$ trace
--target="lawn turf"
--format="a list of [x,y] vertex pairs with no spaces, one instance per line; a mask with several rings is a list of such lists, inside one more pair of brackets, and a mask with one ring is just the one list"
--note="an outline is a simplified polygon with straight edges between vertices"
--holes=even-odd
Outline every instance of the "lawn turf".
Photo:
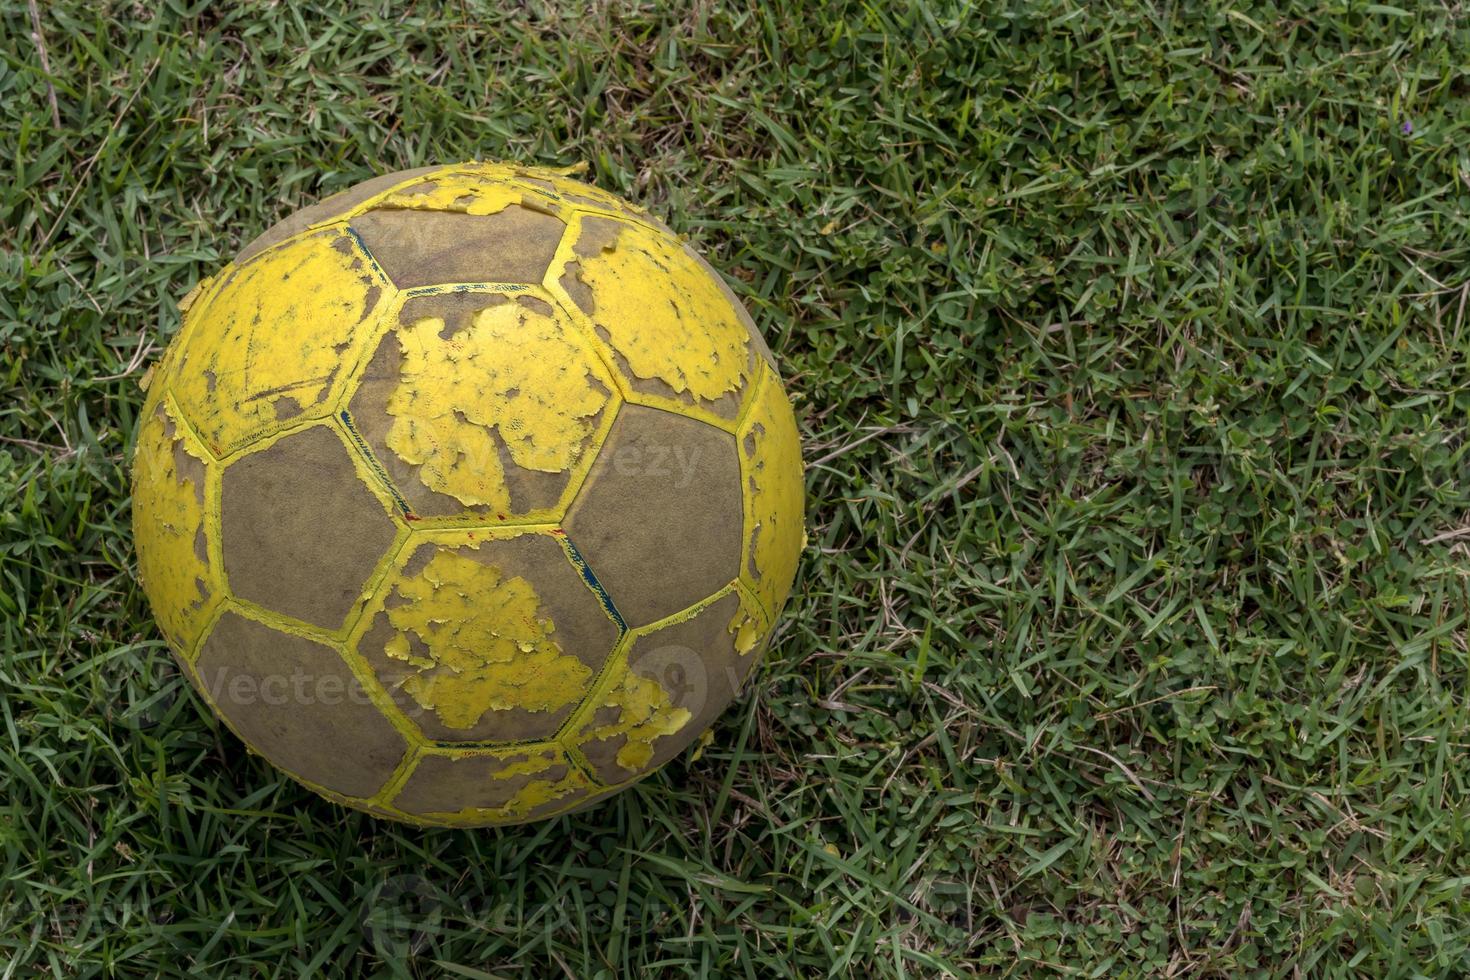
[[[1070,975],[1454,977],[1470,971],[1467,661],[1470,453],[1470,11],[1453,3],[1037,3],[361,4],[326,14],[271,4],[0,2],[0,372],[0,977],[393,975],[478,977]],[[768,664],[704,749],[594,811],[526,828],[471,833],[404,829],[323,803],[242,750],[173,671],[134,577],[126,465],[141,399],[136,382],[179,324],[174,302],[278,216],[376,172],[472,157],[591,167],[587,178],[645,205],[695,242],[731,277],[775,350],[796,400],[807,460],[809,548]]]

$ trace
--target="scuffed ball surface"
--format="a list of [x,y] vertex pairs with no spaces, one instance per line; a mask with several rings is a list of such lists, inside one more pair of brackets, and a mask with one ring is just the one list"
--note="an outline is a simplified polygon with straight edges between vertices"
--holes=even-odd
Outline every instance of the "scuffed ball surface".
[[244,249],[236,261],[185,299],[183,326],[151,379],[134,458],[134,516],[140,575],[165,636],[202,697],[251,748],[321,795],[386,817],[449,826],[504,824],[553,816],[599,800],[665,764],[703,732],[741,689],[791,588],[803,539],[801,450],[793,416],[769,352],[741,305],[704,261],[657,221],[618,198],[552,171],[476,163],[383,175],[293,214]]

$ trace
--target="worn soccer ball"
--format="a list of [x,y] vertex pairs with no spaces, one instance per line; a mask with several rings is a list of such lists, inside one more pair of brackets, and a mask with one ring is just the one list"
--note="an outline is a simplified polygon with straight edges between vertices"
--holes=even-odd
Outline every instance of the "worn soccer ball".
[[768,347],[722,278],[663,224],[617,197],[551,171],[476,163],[385,174],[296,213],[270,229],[182,301],[183,326],[149,380],[134,456],[134,519],[140,578],[166,639],[201,696],[252,750],[326,798],[403,821],[456,826],[520,823],[578,809],[625,787],[672,759],[709,727],[750,676],[791,587],[803,541],[803,482],[797,428]]

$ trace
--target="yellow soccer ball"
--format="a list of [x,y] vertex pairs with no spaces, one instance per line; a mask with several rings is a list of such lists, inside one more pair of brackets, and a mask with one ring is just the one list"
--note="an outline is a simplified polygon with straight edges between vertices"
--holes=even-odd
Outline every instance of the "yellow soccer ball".
[[455,826],[519,823],[571,811],[617,791],[669,761],[708,728],[748,678],[791,588],[803,540],[803,482],[797,426],[767,346],[721,277],[661,223],[621,199],[553,171],[475,163],[382,175],[285,218],[184,299],[182,328],[150,378],[134,456],[134,521],[140,578],[165,636],[200,695],[250,748],[311,789],[335,801],[404,821]]

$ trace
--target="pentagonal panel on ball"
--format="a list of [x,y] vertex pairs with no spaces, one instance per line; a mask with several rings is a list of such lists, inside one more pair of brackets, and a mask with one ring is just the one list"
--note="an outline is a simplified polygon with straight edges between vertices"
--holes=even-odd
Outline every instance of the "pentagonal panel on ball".
[[428,738],[443,742],[514,742],[552,737],[581,701],[618,639],[619,628],[552,535],[533,532],[487,538],[483,532],[430,532],[411,538],[396,567],[379,586],[375,608],[354,647],[401,709]]
[[227,611],[205,640],[195,667],[198,683],[224,719],[251,749],[291,774],[347,797],[369,797],[381,788],[402,760],[409,744],[377,708],[335,649],[298,635],[284,632]]
[[663,765],[705,731],[733,700],[759,658],[759,641],[764,631],[763,623],[738,590],[730,590],[687,616],[652,631],[637,631],[625,656],[611,667],[600,694],[590,699],[565,740],[584,755],[598,781],[611,784],[625,781]]
[[221,523],[223,561],[229,588],[234,595],[269,610],[330,630],[339,628],[361,595],[364,586],[398,531],[383,505],[360,479],[348,449],[329,425],[319,425],[286,435],[264,449],[235,460],[222,474]]
[[705,423],[663,410],[624,404],[566,520],[567,533],[630,626],[645,625],[687,607],[732,582],[739,572],[742,521],[739,465],[733,436]]
[[617,403],[613,382],[564,314],[541,297],[522,291],[449,291],[408,297],[383,336],[349,405],[348,419],[397,490],[412,518],[467,519],[486,524],[530,519],[556,521],[561,496],[586,470]]

